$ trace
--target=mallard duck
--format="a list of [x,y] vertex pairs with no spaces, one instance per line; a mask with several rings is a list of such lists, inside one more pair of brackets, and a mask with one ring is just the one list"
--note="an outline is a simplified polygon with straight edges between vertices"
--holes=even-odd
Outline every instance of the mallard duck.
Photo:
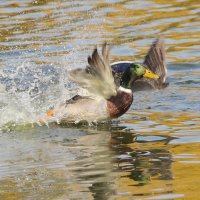
[[[143,65],[150,69],[153,73],[155,73],[160,77],[157,79],[142,78],[135,80],[137,81],[132,82],[132,90],[135,91],[141,90],[156,89],[164,89],[168,84],[166,81],[167,70],[166,65],[166,61],[164,40],[164,36],[161,35],[154,41],[145,57]],[[120,86],[121,79],[123,75],[123,74],[130,70],[128,69],[135,63],[131,61],[120,61],[111,64],[112,69],[116,84]]]
[[131,89],[133,83],[139,79],[144,78],[157,79],[160,77],[149,69],[148,69],[142,64],[134,63],[130,64],[125,72],[120,79],[120,86],[117,86],[115,81],[110,63],[110,54],[111,48],[105,43],[102,48],[102,56],[100,56],[96,47],[91,56],[88,57],[88,66],[84,69],[78,69],[72,70],[68,72],[69,79],[77,83],[82,87],[87,89],[92,96],[83,96],[77,95],[63,103],[48,111],[44,117],[40,119],[40,122],[51,122],[56,120],[59,121],[77,121],[83,120],[92,121],[96,121],[109,119],[116,118],[122,115],[128,110],[132,103],[133,99],[133,93]]

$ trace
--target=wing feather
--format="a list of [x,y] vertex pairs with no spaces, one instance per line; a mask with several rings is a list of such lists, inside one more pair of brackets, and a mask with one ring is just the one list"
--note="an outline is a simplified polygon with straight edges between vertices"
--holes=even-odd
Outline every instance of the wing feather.
[[69,78],[80,85],[84,88],[85,88],[90,92],[95,95],[100,96],[108,100],[111,96],[115,96],[117,92],[116,87],[112,73],[112,70],[110,64],[110,54],[111,50],[110,47],[108,47],[107,43],[104,43],[102,49],[102,57],[98,54],[97,48],[95,48],[91,56],[88,57],[88,66],[84,69],[77,69],[69,71]]
[[146,56],[145,55],[144,64],[149,68],[155,73],[159,75],[160,78],[157,80],[157,84],[161,84],[165,82],[167,73],[166,62],[166,57],[164,40],[164,36],[160,35],[157,40],[153,43],[148,52]]

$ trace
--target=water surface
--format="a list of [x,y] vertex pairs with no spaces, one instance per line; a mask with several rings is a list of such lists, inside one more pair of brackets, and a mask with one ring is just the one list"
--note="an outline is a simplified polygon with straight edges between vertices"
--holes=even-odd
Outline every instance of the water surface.
[[[136,0],[94,1],[40,0],[34,1],[30,0],[10,1],[0,1],[0,112],[0,199],[74,199],[162,199],[199,199],[200,171],[200,86],[200,5],[197,1],[189,0],[155,1]],[[44,112],[51,106],[81,91],[66,79],[67,69],[86,66],[87,57],[96,45],[101,45],[105,40],[113,44],[112,61],[125,60],[142,61],[149,47],[158,34],[164,34],[166,39],[169,87],[162,91],[138,92],[134,94],[134,102],[127,114],[112,122],[96,126],[76,125],[53,125],[41,127],[34,123],[38,115]]]

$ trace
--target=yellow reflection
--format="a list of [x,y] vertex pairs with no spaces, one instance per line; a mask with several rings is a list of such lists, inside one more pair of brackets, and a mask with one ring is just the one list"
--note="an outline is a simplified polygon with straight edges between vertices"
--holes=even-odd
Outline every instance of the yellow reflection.
[[[133,166],[131,170],[126,172],[121,172],[121,177],[117,181],[120,191],[128,194],[128,197],[123,199],[128,199],[134,196],[139,199],[144,199],[162,197],[174,199],[197,199],[200,194],[198,187],[200,183],[200,145],[198,140],[199,136],[200,125],[198,122],[200,121],[200,117],[197,113],[189,112],[182,112],[178,113],[170,112],[148,112],[136,114],[142,118],[147,117],[148,119],[147,123],[145,126],[145,121],[134,119],[124,119],[125,123],[132,124],[136,127],[141,123],[144,124],[142,128],[135,129],[135,131],[141,134],[145,138],[140,138],[141,135],[136,136],[135,142],[130,143],[126,145],[129,149],[125,151],[136,153],[128,153],[133,157],[123,164],[121,162],[117,165],[122,167],[126,164],[132,164]],[[148,136],[150,137],[155,136],[159,136],[158,141],[152,140],[141,142]],[[156,128],[160,126],[160,125],[165,126],[165,129]],[[197,136],[191,141],[187,139],[194,136]],[[187,137],[182,143],[181,138],[186,137]],[[149,152],[149,154],[143,154],[140,152]],[[141,129],[146,126],[144,131]],[[141,182],[141,186],[137,185]],[[152,126],[148,124],[151,122]],[[164,196],[168,194],[168,197]]]

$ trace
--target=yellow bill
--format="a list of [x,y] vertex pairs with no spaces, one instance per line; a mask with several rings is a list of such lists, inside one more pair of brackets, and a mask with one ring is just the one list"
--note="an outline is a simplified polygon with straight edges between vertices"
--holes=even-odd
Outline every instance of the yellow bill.
[[146,68],[145,75],[144,73],[143,77],[148,78],[154,79],[158,79],[160,77],[158,75],[153,73],[151,70],[147,69]]

